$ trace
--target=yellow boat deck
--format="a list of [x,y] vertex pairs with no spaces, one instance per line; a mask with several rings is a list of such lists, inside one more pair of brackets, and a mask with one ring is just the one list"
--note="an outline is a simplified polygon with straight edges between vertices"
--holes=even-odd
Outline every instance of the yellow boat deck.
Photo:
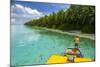
[[[57,64],[64,63],[68,63],[68,58],[65,56],[53,55],[47,60],[46,64]],[[87,58],[74,58],[74,62],[88,62],[93,61],[91,59]]]

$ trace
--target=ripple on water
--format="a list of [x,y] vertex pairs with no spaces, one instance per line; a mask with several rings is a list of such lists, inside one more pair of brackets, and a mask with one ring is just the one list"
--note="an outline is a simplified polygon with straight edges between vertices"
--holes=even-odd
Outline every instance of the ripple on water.
[[[53,54],[58,54],[58,55],[62,53],[64,50],[65,49],[71,47],[73,47],[74,43],[74,39],[73,41],[74,36],[70,35],[67,35],[55,32],[48,31],[44,30],[40,30],[38,31],[34,29],[30,29],[26,27],[18,25],[16,26],[15,24],[13,27],[12,25],[11,33],[12,31],[11,40],[11,65],[25,65],[40,64],[44,64],[48,58],[49,57]],[[80,38],[80,42],[79,47],[80,48],[82,53],[83,53],[85,57],[93,59],[95,58],[95,41],[90,39],[84,38]],[[20,47],[15,47],[18,46]]]

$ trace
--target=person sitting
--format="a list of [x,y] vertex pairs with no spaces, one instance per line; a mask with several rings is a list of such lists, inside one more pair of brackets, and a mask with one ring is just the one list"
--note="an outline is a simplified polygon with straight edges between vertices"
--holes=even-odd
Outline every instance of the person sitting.
[[77,48],[73,48],[73,49],[67,51],[67,55],[66,56],[68,57],[68,61],[71,62],[73,62],[75,57],[77,57],[79,54],[79,50],[78,52]]

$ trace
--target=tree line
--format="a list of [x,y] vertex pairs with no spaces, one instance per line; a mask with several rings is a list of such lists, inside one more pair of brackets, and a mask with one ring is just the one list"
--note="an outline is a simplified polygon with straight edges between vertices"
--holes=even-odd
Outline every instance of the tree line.
[[68,8],[60,10],[57,12],[53,12],[52,14],[46,15],[38,19],[34,19],[30,21],[25,23],[25,25],[32,26],[37,26],[50,28],[63,30],[64,31],[75,30],[79,30],[84,33],[95,33],[95,6],[90,6],[82,5],[84,6],[80,5],[72,5],[67,9]]

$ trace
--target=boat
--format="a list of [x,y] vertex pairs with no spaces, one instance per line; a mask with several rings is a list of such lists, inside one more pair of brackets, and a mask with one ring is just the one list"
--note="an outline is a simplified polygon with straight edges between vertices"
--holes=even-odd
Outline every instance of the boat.
[[[65,52],[60,55],[58,55],[54,54],[50,56],[46,62],[46,64],[55,64],[68,63],[72,63],[85,62],[91,62],[93,60],[89,58],[85,58],[81,52],[78,48],[68,48],[64,51]],[[68,53],[73,50],[76,50],[78,52],[74,53]]]

